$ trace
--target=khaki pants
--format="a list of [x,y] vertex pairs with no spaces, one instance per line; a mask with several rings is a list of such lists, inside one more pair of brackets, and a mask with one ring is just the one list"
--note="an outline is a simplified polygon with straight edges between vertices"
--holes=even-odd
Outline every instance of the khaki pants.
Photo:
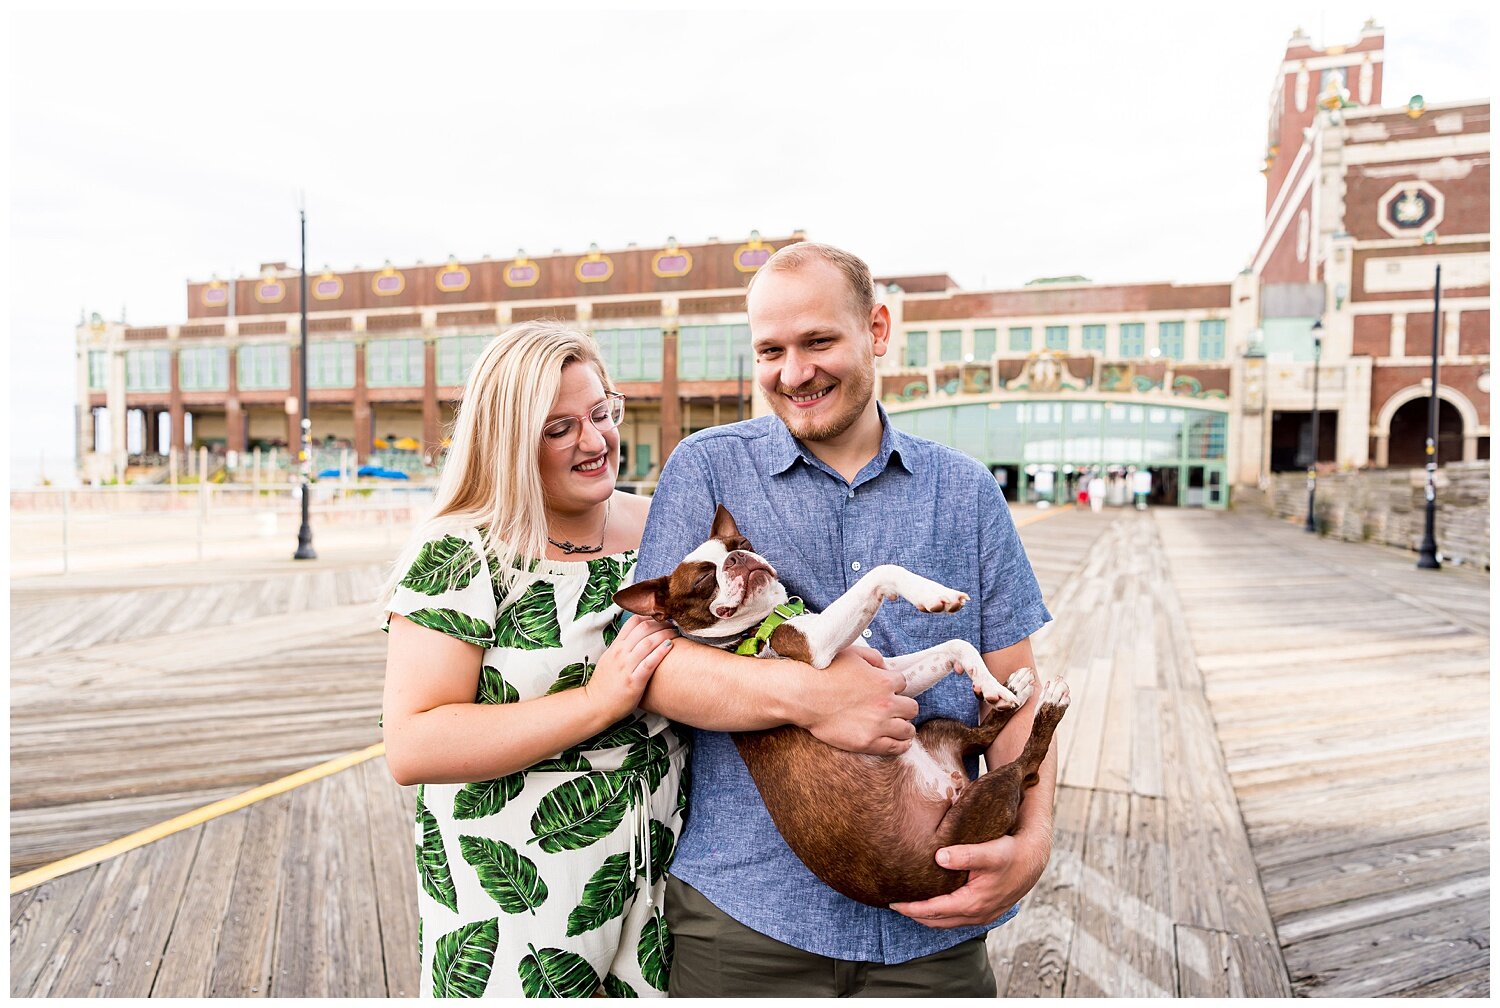
[[761,934],[736,921],[687,884],[669,875],[665,895],[666,915],[676,944],[668,991],[671,997],[819,996],[824,997],[996,997],[996,985],[988,962],[984,937],[976,937],[944,951],[896,965],[837,960],[797,949]]

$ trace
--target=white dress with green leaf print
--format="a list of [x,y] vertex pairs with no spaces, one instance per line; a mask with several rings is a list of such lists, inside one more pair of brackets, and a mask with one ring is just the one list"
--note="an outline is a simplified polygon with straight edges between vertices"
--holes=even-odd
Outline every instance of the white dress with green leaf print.
[[[524,771],[472,784],[425,784],[417,789],[416,856],[419,883],[421,986],[422,996],[592,996],[601,989],[611,996],[665,996],[673,944],[662,909],[665,872],[681,827],[686,790],[682,781],[686,750],[665,718],[638,710],[600,734]],[[477,529],[426,543],[386,608],[418,624],[485,647],[476,703],[515,703],[583,685],[617,630],[618,609],[611,597],[634,573],[635,551],[578,562],[538,561],[524,595],[499,612],[492,555],[485,562]]]

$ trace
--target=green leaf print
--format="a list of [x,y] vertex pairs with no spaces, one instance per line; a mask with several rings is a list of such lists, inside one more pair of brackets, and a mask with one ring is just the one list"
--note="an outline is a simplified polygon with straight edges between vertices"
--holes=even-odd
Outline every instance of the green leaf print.
[[532,650],[561,647],[561,634],[553,585],[550,581],[540,580],[533,583],[519,599],[499,614],[495,629],[495,646]]
[[455,819],[471,820],[495,814],[501,810],[507,802],[517,797],[523,791],[526,772],[522,771],[491,780],[467,784],[455,795],[453,815]]
[[422,594],[433,596],[464,589],[480,571],[480,558],[464,540],[449,534],[442,539],[424,544],[407,574],[399,584]]
[[539,951],[528,942],[529,954],[521,958],[518,969],[524,995],[529,998],[548,997],[568,997],[583,998],[592,997],[600,985],[598,975],[583,957],[575,953],[555,948],[544,948]]
[[443,608],[441,609],[423,609],[409,614],[405,617],[418,625],[444,633],[467,642],[486,647],[493,643],[494,636],[492,628],[483,621],[456,610]]
[[668,986],[668,978],[674,951],[674,940],[663,915],[657,911],[643,929],[637,948],[637,958],[644,980],[656,989],[665,992]]
[[572,910],[567,919],[567,937],[573,937],[594,929],[624,913],[626,902],[636,889],[631,877],[630,852],[621,852],[609,856],[584,887],[579,905]]
[[499,934],[499,919],[494,918],[471,923],[439,938],[435,948],[433,971],[433,997],[482,997],[492,972]]
[[594,673],[596,666],[585,658],[584,662],[571,664],[564,668],[553,685],[548,688],[547,694],[552,695],[570,689],[582,687],[588,683]]
[[684,760],[678,783],[678,790],[675,811],[680,814],[685,813],[688,807],[691,778],[691,760]]
[[603,987],[607,997],[614,998],[638,998],[639,996],[631,986],[610,972],[604,979]]
[[584,772],[591,771],[592,767],[588,760],[576,749],[568,749],[554,758],[536,764],[529,768],[527,772]]
[[482,837],[461,835],[459,841],[463,858],[474,868],[481,886],[508,914],[528,912],[535,916],[535,909],[547,900],[548,890],[534,863],[505,842]]
[[610,621],[603,629],[602,634],[603,645],[607,648],[612,644],[620,632],[621,627],[621,623],[619,619]]
[[[650,883],[654,886],[665,874],[675,850],[676,839],[669,827],[659,821],[652,819],[650,823],[651,852]],[[633,847],[638,846],[638,841],[632,840]]]
[[607,835],[617,827],[632,804],[631,791],[638,779],[634,774],[607,772],[592,772],[567,781],[543,797],[530,821],[533,836],[529,842],[538,843],[543,851],[550,853],[587,847]]
[[450,910],[457,912],[457,893],[446,855],[437,819],[424,803],[423,794],[419,791],[416,811],[422,842],[415,847],[419,878],[422,888],[435,900]]
[[650,792],[654,792],[669,769],[670,763],[668,745],[658,734],[635,744],[622,762],[620,768],[622,772],[642,773],[646,776]]
[[583,751],[601,751],[644,742],[648,737],[647,729],[642,721],[634,715],[628,715],[603,731],[579,744],[578,748]]
[[491,666],[482,666],[475,702],[481,704],[494,704],[515,703],[520,701],[520,695],[517,689],[505,681],[499,670]]
[[605,557],[588,561],[588,579],[577,606],[574,619],[579,619],[588,614],[604,612],[614,605],[613,597],[631,563],[629,554],[620,559]]

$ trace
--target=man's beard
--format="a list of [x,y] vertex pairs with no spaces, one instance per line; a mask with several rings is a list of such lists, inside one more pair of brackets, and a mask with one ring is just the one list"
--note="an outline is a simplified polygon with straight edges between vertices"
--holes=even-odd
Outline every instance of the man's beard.
[[805,442],[817,442],[833,439],[845,433],[857,420],[868,404],[874,388],[873,368],[866,366],[857,369],[836,387],[842,398],[842,406],[833,416],[817,421],[802,417],[795,407],[789,405],[779,396],[773,400],[773,409],[795,437]]

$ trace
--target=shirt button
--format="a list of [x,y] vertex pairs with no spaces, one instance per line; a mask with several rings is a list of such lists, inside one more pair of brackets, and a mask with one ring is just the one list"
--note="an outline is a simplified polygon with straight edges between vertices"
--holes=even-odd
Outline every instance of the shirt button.
[[851,499],[856,495],[853,489],[850,489],[847,496]]
[[872,636],[872,631],[866,628],[862,633],[862,637],[868,638]]
[[861,568],[861,564],[857,561],[853,561],[851,566],[854,571],[859,571]]

